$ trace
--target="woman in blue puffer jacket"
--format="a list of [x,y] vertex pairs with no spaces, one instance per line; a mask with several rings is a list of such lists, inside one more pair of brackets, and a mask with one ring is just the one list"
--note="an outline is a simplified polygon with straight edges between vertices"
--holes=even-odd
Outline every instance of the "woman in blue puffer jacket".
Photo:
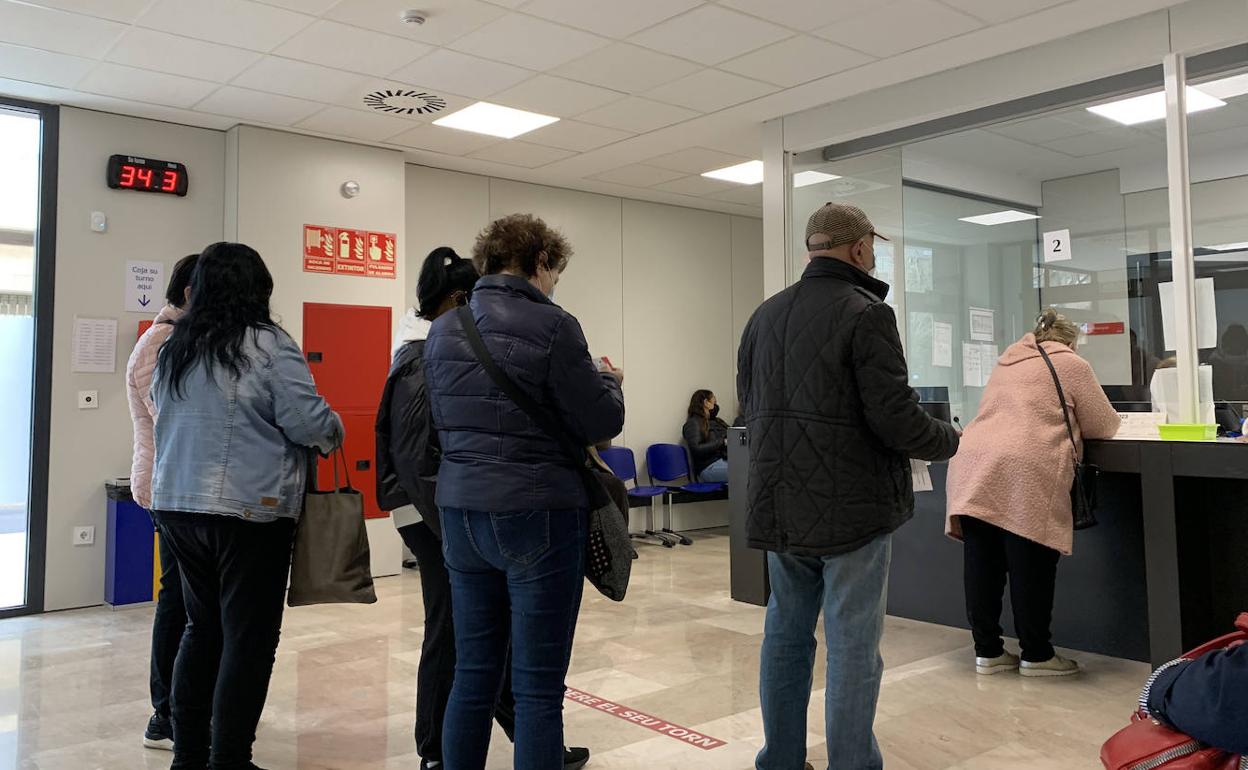
[[[480,770],[485,766],[493,707],[502,682],[509,638],[512,650],[512,686],[516,702],[515,769],[550,770],[563,764],[562,701],[584,578],[588,495],[574,460],[495,385],[473,352],[457,312],[436,320],[425,347],[426,377],[432,414],[443,452],[437,485],[445,558],[450,575],[457,656],[454,684],[443,728],[443,758],[448,770]],[[512,215],[493,222],[480,234],[474,248],[474,263],[483,276],[473,291],[469,307],[490,356],[508,377],[553,417],[578,446],[588,446],[620,434],[624,419],[621,371],[598,372],[578,321],[550,300],[572,253],[563,236],[532,215]]]

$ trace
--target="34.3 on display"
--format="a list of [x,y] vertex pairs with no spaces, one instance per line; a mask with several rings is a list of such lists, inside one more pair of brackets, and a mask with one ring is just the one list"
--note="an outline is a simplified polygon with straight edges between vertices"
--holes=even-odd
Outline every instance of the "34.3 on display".
[[189,179],[186,167],[180,162],[158,160],[126,155],[116,154],[109,157],[107,169],[107,183],[109,188],[176,195],[182,197],[187,195],[189,188]]

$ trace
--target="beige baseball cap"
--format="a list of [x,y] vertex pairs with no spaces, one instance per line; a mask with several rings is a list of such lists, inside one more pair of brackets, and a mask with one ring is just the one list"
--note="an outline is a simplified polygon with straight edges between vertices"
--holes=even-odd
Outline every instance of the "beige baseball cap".
[[806,229],[805,240],[808,250],[811,250],[810,243],[812,235],[821,234],[826,236],[831,240],[819,249],[825,249],[855,242],[869,235],[888,240],[877,232],[866,214],[859,208],[853,205],[828,202],[810,216]]

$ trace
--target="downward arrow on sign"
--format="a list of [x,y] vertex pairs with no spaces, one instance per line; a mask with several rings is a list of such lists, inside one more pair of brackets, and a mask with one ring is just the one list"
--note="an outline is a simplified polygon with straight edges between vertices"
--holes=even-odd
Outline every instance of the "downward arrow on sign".
[[145,294],[138,300],[140,306],[145,307],[149,305],[150,301]]

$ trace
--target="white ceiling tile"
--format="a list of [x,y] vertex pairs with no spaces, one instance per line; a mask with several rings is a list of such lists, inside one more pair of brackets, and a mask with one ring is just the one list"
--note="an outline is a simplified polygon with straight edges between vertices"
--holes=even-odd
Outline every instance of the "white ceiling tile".
[[331,106],[298,123],[297,127],[329,134],[371,141],[381,141],[410,128],[411,123],[392,116],[335,106]]
[[736,189],[710,194],[711,198],[728,202],[750,205],[762,205],[763,195],[763,184],[746,186],[742,185],[735,185]]
[[430,46],[405,39],[321,19],[279,47],[274,53],[282,56],[350,71],[377,76],[385,76],[425,55],[431,51]]
[[802,35],[775,44],[720,65],[723,69],[786,87],[791,87],[855,67],[872,61],[872,57],[833,43]]
[[420,83],[432,88],[439,88],[477,98],[483,99],[513,86],[533,76],[531,71],[445,49],[440,49],[395,72],[391,76],[405,82]]
[[300,99],[245,89],[233,86],[224,86],[197,105],[195,110],[230,116],[245,120],[276,125],[292,125],[308,117],[324,106],[318,103]]
[[625,3],[618,0],[533,0],[522,8],[525,13],[590,31],[608,37],[623,38],[700,5],[702,0],[629,0]]
[[667,103],[691,108],[703,112],[713,112],[775,92],[777,88],[770,84],[709,68],[687,77],[672,81],[643,95],[648,98]]
[[372,82],[371,78],[353,73],[333,69],[299,61],[268,56],[233,80],[232,84],[246,88],[321,102],[334,103],[359,97]]
[[388,140],[389,143],[426,150],[443,154],[462,156],[499,142],[498,138],[429,124],[417,126]]
[[109,63],[100,63],[77,85],[78,90],[124,99],[151,103],[180,108],[190,108],[217,88],[218,84]]
[[730,166],[745,162],[752,158],[736,156],[716,150],[699,147],[693,147],[646,160],[645,164],[661,168],[682,172],[686,174],[697,174]]
[[406,84],[390,80],[373,80],[358,94],[348,96],[334,103],[338,105],[415,122],[428,122],[450,114],[470,105],[476,100],[413,84]]
[[590,178],[602,181],[636,187],[649,187],[683,177],[682,173],[639,164],[634,164],[621,167],[595,175]]
[[998,23],[1033,13],[1043,9],[1061,4],[1069,0],[944,0],[945,4],[970,14],[990,23]]
[[792,35],[791,31],[768,22],[717,6],[705,5],[693,11],[665,22],[632,37],[631,42],[708,65],[712,65],[773,43]]
[[1144,133],[1127,129],[1083,134],[1045,142],[1042,146],[1073,157],[1082,157],[1125,149],[1156,140]]
[[586,152],[634,136],[628,132],[567,120],[560,121],[524,135],[526,142],[578,152]]
[[578,116],[579,120],[590,123],[640,133],[650,131],[696,117],[700,114],[677,106],[659,103],[636,97],[631,97],[607,105]]
[[516,141],[504,141],[470,154],[473,158],[529,168],[536,168],[573,156],[575,152]]
[[0,78],[8,78],[70,89],[97,63],[93,60],[24,47],[0,44]]
[[654,189],[678,194],[696,196],[708,196],[714,193],[725,191],[733,187],[732,183],[725,182],[696,175],[692,175],[654,186]]
[[516,9],[528,2],[530,0],[488,0],[489,3],[495,5],[507,8]]
[[22,0],[28,4],[61,9],[96,17],[129,23],[135,21],[145,8],[150,4],[151,0]]
[[127,27],[118,23],[51,9],[0,0],[0,41],[89,58],[100,58]]
[[339,2],[341,0],[255,0],[264,4],[276,6],[312,15],[319,16]]
[[[877,5],[870,10],[817,30],[817,35],[851,48],[884,58],[963,34],[983,26],[979,21],[932,0],[893,0]],[[905,19],[904,24],[898,24],[897,19]]]
[[554,71],[557,74],[580,81],[628,93],[639,93],[697,71],[701,68],[691,62],[625,43],[616,43],[563,65]]
[[773,0],[719,0],[720,4],[801,31],[807,32],[845,18],[875,6],[880,0],[787,0],[780,2]]
[[546,70],[582,56],[607,44],[608,40],[585,32],[561,26],[542,20],[517,14],[509,14],[490,23],[453,43],[450,47],[462,52],[513,64],[535,70]]
[[311,17],[284,9],[241,0],[160,0],[138,20],[139,26],[259,51],[268,51],[289,38],[312,21]]
[[227,82],[262,57],[259,53],[142,28],[134,27],[127,31],[105,58],[111,62],[188,77],[219,82]]
[[993,126],[987,129],[993,133],[1033,144],[1038,144],[1089,132],[1087,128],[1053,116],[1043,116],[1017,122]]
[[508,106],[560,117],[570,117],[624,98],[626,94],[547,75],[540,75],[492,97],[492,101]]
[[[411,0],[344,0],[327,14],[327,18],[439,46],[449,43],[506,14],[506,10],[478,0],[422,0],[418,3]],[[419,10],[427,15],[428,21],[424,25],[406,24],[400,21],[400,13],[414,9]]]
[[712,134],[703,138],[701,142],[704,146],[747,157],[756,158],[761,157],[762,147],[762,127],[761,122],[746,121],[737,123],[728,123]]

